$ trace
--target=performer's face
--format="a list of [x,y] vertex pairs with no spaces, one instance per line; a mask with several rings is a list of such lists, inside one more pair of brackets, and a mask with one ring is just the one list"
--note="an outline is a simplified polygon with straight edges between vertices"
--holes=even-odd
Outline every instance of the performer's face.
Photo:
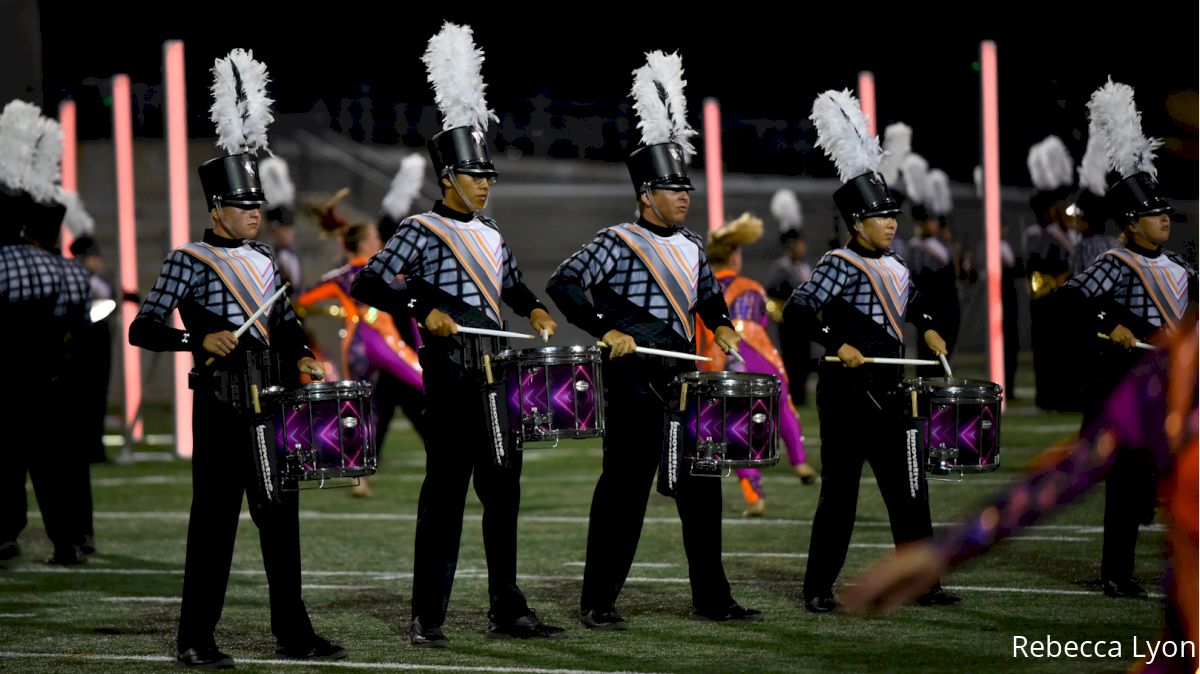
[[869,217],[860,221],[858,228],[859,236],[867,242],[873,249],[884,249],[889,247],[894,240],[897,227],[897,223],[895,217]]
[[1165,213],[1156,215],[1139,217],[1138,222],[1139,228],[1146,238],[1152,242],[1158,244],[1163,244],[1168,240],[1170,233],[1171,226],[1170,215]]
[[456,173],[454,177],[461,193],[468,203],[461,204],[453,203],[459,201],[458,194],[451,188],[446,194],[447,204],[453,208],[460,205],[468,207],[464,209],[455,208],[455,210],[475,211],[483,209],[487,202],[491,186],[495,182],[495,178],[491,177]]
[[[685,190],[650,189],[649,197],[657,208],[659,213],[665,219],[664,226],[675,226],[683,223],[690,207],[690,192]],[[653,208],[648,212],[653,213]]]
[[261,207],[246,208],[230,206],[221,206],[219,217],[217,210],[213,209],[210,213],[214,222],[214,229],[217,234],[230,238],[239,239],[256,239],[261,225],[262,212]]

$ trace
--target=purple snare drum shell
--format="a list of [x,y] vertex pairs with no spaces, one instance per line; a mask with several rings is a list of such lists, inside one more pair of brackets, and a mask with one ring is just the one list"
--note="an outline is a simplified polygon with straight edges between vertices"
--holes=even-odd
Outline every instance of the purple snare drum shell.
[[510,424],[519,441],[524,442],[578,438],[602,437],[604,431],[600,374],[600,350],[596,347],[573,346],[504,351],[494,361],[504,373]]
[[917,392],[919,413],[926,418],[924,432],[927,456],[926,471],[935,474],[946,474],[950,472],[989,472],[998,469],[1000,460],[1000,403],[1003,388],[989,381],[939,378],[905,379],[901,385],[906,394],[904,401],[910,400],[912,390]]
[[723,372],[689,372],[677,377],[673,386],[673,401],[683,396],[682,385],[687,385],[682,432],[679,443],[682,457],[693,462],[708,462],[724,468],[763,467],[775,465],[778,461],[778,424],[780,381],[772,375]]
[[373,474],[376,469],[377,453],[373,410],[371,404],[371,385],[367,382],[346,381],[310,384],[291,392],[270,389],[264,395],[270,405],[275,406],[277,446],[285,480],[322,480],[338,477],[359,477]]

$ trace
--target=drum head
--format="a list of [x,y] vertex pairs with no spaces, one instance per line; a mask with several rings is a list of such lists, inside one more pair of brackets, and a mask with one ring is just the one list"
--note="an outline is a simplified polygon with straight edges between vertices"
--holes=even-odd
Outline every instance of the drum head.
[[505,350],[496,357],[496,362],[506,364],[517,364],[522,367],[527,366],[579,363],[599,363],[601,359],[601,350],[595,346],[582,346],[574,345],[562,347],[548,347],[518,350]]
[[964,400],[987,402],[998,401],[1002,394],[1002,387],[994,382],[983,380],[974,380],[958,378],[936,377],[932,378],[912,378],[903,380],[902,387],[907,391],[916,390],[921,393],[925,393],[939,399]]
[[348,380],[344,381],[309,383],[294,392],[296,399],[302,401],[311,401],[359,398],[370,395],[372,388],[371,382]]
[[761,374],[721,371],[723,372],[688,372],[677,376],[675,382],[676,386],[686,383],[690,389],[698,389],[706,395],[721,396],[767,396],[779,394],[780,382],[776,376]]

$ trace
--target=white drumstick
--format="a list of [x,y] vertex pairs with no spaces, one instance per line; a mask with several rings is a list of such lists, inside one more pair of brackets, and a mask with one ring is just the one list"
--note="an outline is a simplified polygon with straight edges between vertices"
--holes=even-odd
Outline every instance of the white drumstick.
[[[635,348],[635,352],[650,355],[654,355],[685,360],[704,362],[711,362],[711,358],[681,352],[644,347],[639,346]],[[596,344],[601,347],[607,348],[610,346],[599,340]]]
[[[939,361],[920,359],[892,358],[881,357],[865,357],[864,362],[868,364],[912,365],[938,365]],[[841,359],[835,356],[827,356],[823,358],[825,362],[842,362]]]
[[549,336],[549,332],[548,329],[544,328],[541,332],[541,336],[543,340],[544,343],[548,343]]
[[[1153,350],[1157,348],[1150,344],[1140,341],[1135,341],[1135,348],[1146,350]],[[1097,337],[1102,339],[1111,341],[1111,337],[1103,333],[1097,333]]]
[[939,354],[939,358],[947,378],[952,378],[953,376],[950,366],[946,357],[944,354]]
[[457,326],[457,333],[470,334],[495,337],[503,337],[519,339],[535,339],[536,335],[508,331],[466,327],[462,326]]
[[[279,289],[250,316],[248,320],[235,330],[233,338],[238,339],[269,309],[286,291],[290,287],[290,283],[285,282]],[[216,357],[211,357],[205,362],[206,366],[212,365]]]
[[737,347],[726,352],[729,356],[735,359],[739,364],[745,365],[745,360],[740,354]]

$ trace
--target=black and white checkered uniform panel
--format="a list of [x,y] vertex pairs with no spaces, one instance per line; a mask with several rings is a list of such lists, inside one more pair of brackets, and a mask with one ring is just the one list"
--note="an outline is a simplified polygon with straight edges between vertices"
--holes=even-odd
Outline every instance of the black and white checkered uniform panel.
[[62,270],[60,263],[61,258],[35,246],[24,244],[0,246],[0,297],[9,302],[23,302],[46,301],[55,299],[61,286]]
[[[815,313],[819,311],[833,299],[840,298],[887,330],[888,334],[899,341],[903,341],[903,336],[897,334],[875,292],[868,276],[857,267],[842,257],[829,252],[822,257],[809,281],[798,287],[791,300],[809,308]],[[908,288],[908,301],[910,306],[918,293],[910,278]],[[899,260],[897,256],[889,252],[894,257]]]
[[1076,245],[1071,257],[1071,272],[1072,276],[1082,273],[1108,250],[1112,248],[1114,243],[1109,237],[1101,235],[1085,237]]
[[[673,310],[666,295],[651,275],[645,264],[621,238],[609,229],[599,231],[594,239],[561,264],[560,270],[565,269],[578,279],[585,290],[602,283],[634,304],[647,310],[655,317],[669,324],[672,329],[683,337],[687,332],[677,313]],[[698,299],[702,301],[721,292],[706,258],[702,256],[698,279]],[[688,230],[680,230],[703,251],[705,247],[697,235]]]
[[[1135,316],[1156,327],[1164,326],[1164,319],[1156,304],[1148,294],[1145,287],[1137,273],[1124,263],[1110,255],[1102,255],[1083,272],[1069,279],[1063,286],[1076,288],[1086,297],[1090,299],[1107,296]],[[1196,277],[1196,269],[1185,261],[1182,257],[1171,251],[1164,251],[1163,254],[1187,271],[1190,285],[1194,285]]]
[[[400,275],[420,278],[471,306],[479,308],[499,325],[501,320],[487,303],[477,285],[459,263],[452,249],[439,237],[413,219],[405,219],[383,249],[368,262],[366,268],[388,280]],[[505,258],[503,270],[502,289],[507,289],[521,282],[521,275],[515,258],[505,243],[501,251]],[[480,222],[498,231],[495,221],[489,218],[479,217]],[[430,213],[425,215],[431,219],[440,217]]]
[[78,261],[59,258],[59,262],[62,267],[62,284],[55,304],[54,315],[57,319],[71,315],[89,317],[88,309],[92,298],[92,290],[90,274],[85,266]]
[[[163,324],[168,324],[169,315],[181,302],[189,301],[237,326],[241,326],[249,317],[230,290],[226,287],[212,267],[193,256],[175,249],[166,259],[154,286],[147,295],[138,316],[151,318]],[[295,320],[296,316],[286,295],[281,297],[271,311],[272,321],[281,310],[283,321]],[[271,258],[272,251],[269,247],[258,242],[250,242],[255,249]],[[277,264],[274,269],[276,289],[283,283]]]

